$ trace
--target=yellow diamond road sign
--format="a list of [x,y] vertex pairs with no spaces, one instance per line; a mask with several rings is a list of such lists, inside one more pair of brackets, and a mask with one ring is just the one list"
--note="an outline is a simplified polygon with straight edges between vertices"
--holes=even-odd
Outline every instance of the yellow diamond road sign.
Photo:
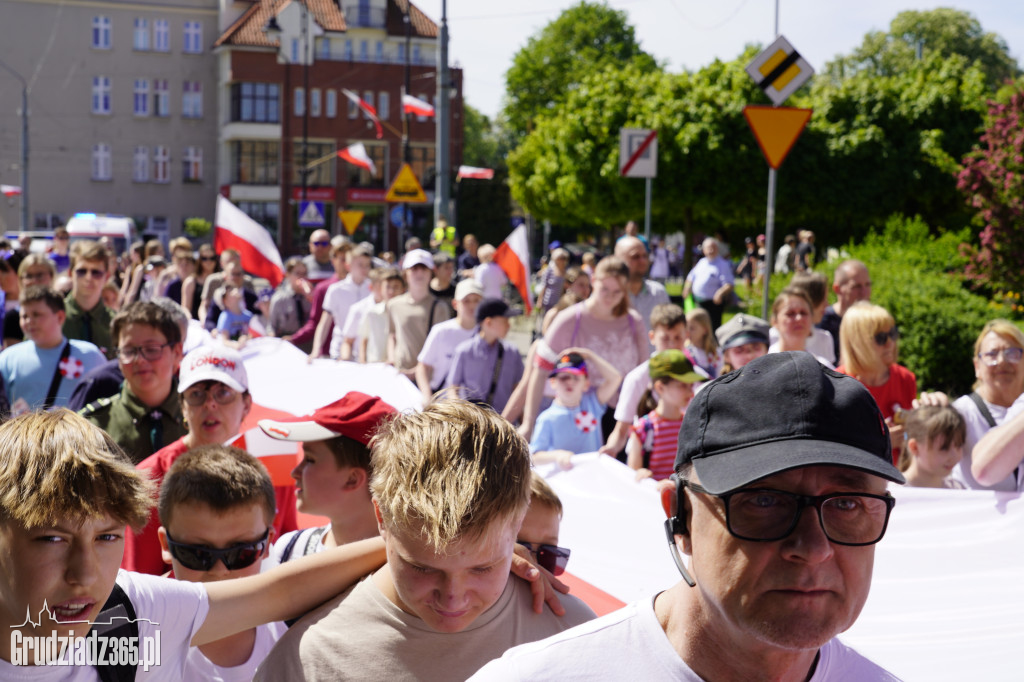
[[761,53],[746,67],[746,71],[777,107],[780,105],[814,74],[814,70],[783,36],[779,36],[774,43]]
[[385,198],[386,202],[403,203],[427,203],[427,198],[410,165],[406,163],[402,167],[393,182]]

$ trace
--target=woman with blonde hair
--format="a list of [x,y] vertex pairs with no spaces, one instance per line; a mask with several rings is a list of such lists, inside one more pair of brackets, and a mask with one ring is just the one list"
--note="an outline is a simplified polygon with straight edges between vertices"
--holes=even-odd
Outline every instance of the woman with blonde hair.
[[[837,370],[860,380],[874,397],[889,428],[892,442],[898,446],[903,439],[902,411],[912,409],[917,393],[916,377],[909,369],[897,363],[899,331],[891,314],[883,308],[865,301],[854,304],[844,315],[840,329],[840,365]],[[899,446],[894,451],[894,464],[898,462]]]
[[971,474],[972,451],[979,440],[993,427],[1003,424],[1009,408],[1024,391],[1024,332],[1011,322],[1004,319],[994,319],[985,324],[976,340],[973,350],[973,361],[976,379],[972,392],[955,400],[952,405],[963,417],[967,426],[967,433],[963,448],[963,458],[953,473],[953,477],[962,482],[969,488],[1014,491],[1018,489],[1013,470],[1001,480],[989,485],[983,485]]

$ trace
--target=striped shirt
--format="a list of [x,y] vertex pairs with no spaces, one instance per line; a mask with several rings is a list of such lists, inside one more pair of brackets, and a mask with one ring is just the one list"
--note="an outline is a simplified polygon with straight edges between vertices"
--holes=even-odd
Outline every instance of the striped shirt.
[[637,419],[632,428],[632,432],[640,441],[643,447],[645,455],[649,454],[649,462],[646,468],[650,469],[655,480],[661,480],[670,477],[673,471],[677,450],[678,438],[683,419],[673,420],[663,419],[655,410]]

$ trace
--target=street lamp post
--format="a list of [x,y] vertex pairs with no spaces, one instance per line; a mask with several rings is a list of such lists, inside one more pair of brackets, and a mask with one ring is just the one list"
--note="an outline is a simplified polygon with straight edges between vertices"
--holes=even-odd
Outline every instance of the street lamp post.
[[0,62],[1,67],[18,79],[22,87],[22,94],[21,117],[22,121],[21,142],[21,192],[20,196],[21,220],[21,229],[26,230],[30,229],[29,216],[29,147],[28,106],[27,83],[21,75],[2,62]]
[[451,186],[449,151],[450,119],[449,115],[450,107],[449,95],[451,87],[449,81],[450,76],[448,66],[448,30],[446,8],[447,4],[446,0],[442,0],[442,10],[439,40],[437,76],[436,129],[436,168],[437,172],[435,184],[435,222],[443,217],[450,223],[454,223],[453,216],[449,216],[450,206],[450,184]]

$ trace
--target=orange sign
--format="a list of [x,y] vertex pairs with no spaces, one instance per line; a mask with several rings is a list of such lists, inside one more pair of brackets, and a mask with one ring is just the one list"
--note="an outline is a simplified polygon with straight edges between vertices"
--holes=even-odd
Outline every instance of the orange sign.
[[746,106],[744,110],[744,114],[770,167],[777,170],[802,132],[812,113],[812,109],[760,106]]
[[338,215],[343,225],[350,236],[354,234],[365,214],[363,211],[345,210],[339,210]]

